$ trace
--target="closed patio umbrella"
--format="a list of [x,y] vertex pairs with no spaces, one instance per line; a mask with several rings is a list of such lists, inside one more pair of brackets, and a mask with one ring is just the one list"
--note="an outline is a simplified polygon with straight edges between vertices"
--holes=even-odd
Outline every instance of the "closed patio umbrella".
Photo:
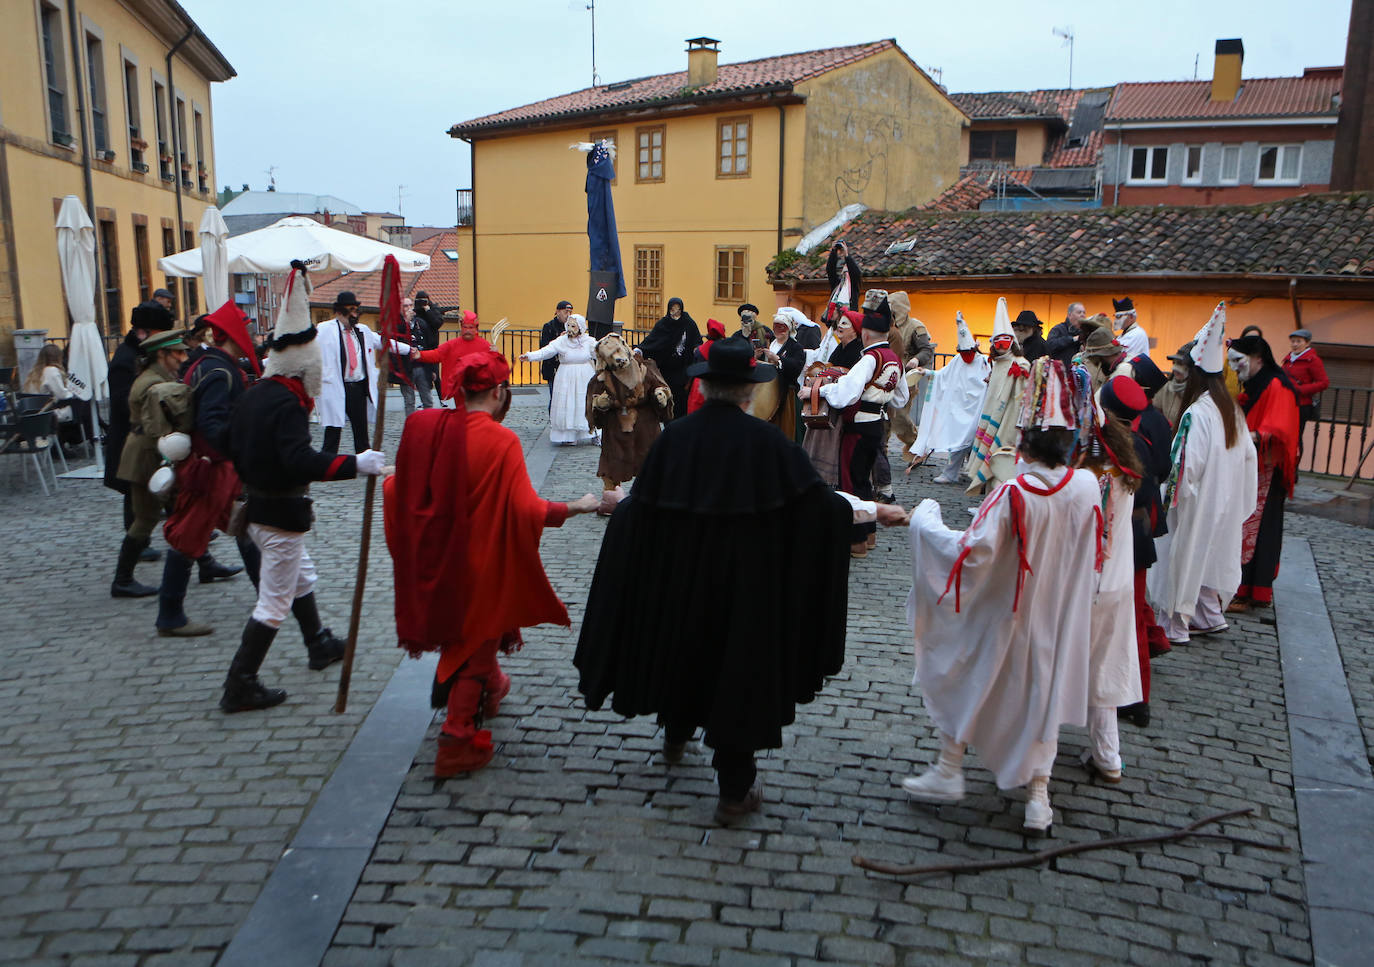
[[[95,234],[93,224],[78,198],[68,194],[62,202],[56,223],[58,252],[66,301],[73,324],[70,332],[68,362],[68,376],[78,396],[93,403],[90,411],[92,440],[98,439],[98,401],[108,397],[108,363],[104,345],[95,323]],[[103,464],[103,448],[95,446],[97,466]]]
[[206,208],[199,227],[200,249],[203,268],[202,284],[205,295],[206,312],[212,312],[224,305],[230,298],[227,242],[228,238],[228,228],[218,208],[211,206]]

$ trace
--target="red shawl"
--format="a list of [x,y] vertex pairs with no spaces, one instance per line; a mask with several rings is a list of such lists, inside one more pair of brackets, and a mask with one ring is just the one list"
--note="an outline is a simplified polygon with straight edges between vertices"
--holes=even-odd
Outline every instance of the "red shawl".
[[412,651],[441,650],[439,678],[446,681],[480,644],[521,628],[544,623],[570,625],[567,610],[551,588],[539,555],[539,541],[546,522],[562,523],[530,486],[519,438],[484,412],[434,410],[416,412],[407,422],[397,460],[397,473],[385,483],[385,525],[395,568],[397,629],[400,644]]
[[1270,379],[1256,402],[1247,409],[1246,420],[1249,429],[1258,435],[1258,450],[1261,464],[1281,472],[1286,495],[1291,495],[1295,481],[1299,430],[1299,411],[1294,394],[1278,377]]

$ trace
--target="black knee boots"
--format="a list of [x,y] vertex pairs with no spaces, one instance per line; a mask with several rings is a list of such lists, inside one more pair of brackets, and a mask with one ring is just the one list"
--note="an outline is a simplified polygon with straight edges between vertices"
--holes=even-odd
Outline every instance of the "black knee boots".
[[292,606],[292,612],[300,627],[309,655],[309,669],[314,670],[321,670],[342,659],[345,653],[346,644],[334,637],[330,629],[322,626],[313,592],[294,599]]
[[233,659],[226,679],[220,709],[227,713],[267,708],[280,704],[288,696],[284,690],[267,688],[257,679],[257,673],[277,633],[277,629],[250,618],[244,629],[241,645]]
[[158,588],[141,584],[134,578],[134,568],[139,561],[141,553],[147,548],[150,542],[148,538],[139,539],[127,536],[122,541],[117,561],[116,573],[111,586],[111,596],[116,598],[127,597],[146,597],[158,594]]
[[198,568],[198,582],[204,584],[218,580],[232,577],[243,571],[243,567],[235,566],[228,566],[220,563],[208,552],[197,560]]

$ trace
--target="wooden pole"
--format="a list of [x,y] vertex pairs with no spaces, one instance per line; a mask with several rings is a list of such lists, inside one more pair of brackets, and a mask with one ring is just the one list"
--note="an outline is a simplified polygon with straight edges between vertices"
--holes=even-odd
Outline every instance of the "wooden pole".
[[[369,476],[366,483],[365,500],[359,554],[346,648],[342,663],[334,713],[339,714],[346,712],[348,696],[360,622],[361,611],[368,566],[373,517],[373,510],[378,476]],[[372,444],[373,450],[382,450],[387,380],[389,372],[389,336],[384,332],[381,346],[377,353],[377,392],[376,415]]]
[[1250,814],[1253,809],[1246,808],[1212,815],[1164,833],[1106,839],[1074,843],[1008,859],[941,864],[922,866],[893,864],[856,855],[851,859],[854,866],[871,871],[896,876],[920,876],[947,873],[958,874],[1034,866],[1058,857],[1103,849],[1128,847],[1193,838],[1215,839],[1266,850],[1288,851],[1286,846],[1226,834],[1203,831],[1201,827]]

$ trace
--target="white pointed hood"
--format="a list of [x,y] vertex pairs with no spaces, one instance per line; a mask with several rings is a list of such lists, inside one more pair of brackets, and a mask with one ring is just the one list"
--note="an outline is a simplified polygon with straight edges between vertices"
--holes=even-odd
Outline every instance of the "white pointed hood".
[[1198,331],[1190,353],[1192,360],[1204,373],[1217,374],[1222,372],[1225,364],[1225,323],[1226,319],[1225,302],[1219,302],[1207,323]]
[[315,327],[311,319],[309,307],[309,297],[312,288],[305,272],[299,269],[292,269],[286,281],[283,299],[274,327],[271,349],[283,349],[291,345],[299,345],[315,338]]
[[997,301],[992,334],[993,338],[1001,336],[1015,337],[1011,326],[1011,320],[1005,297],[999,297]]
[[957,339],[956,350],[962,351],[975,349],[977,344],[968,325],[964,319],[961,312],[956,313]]

